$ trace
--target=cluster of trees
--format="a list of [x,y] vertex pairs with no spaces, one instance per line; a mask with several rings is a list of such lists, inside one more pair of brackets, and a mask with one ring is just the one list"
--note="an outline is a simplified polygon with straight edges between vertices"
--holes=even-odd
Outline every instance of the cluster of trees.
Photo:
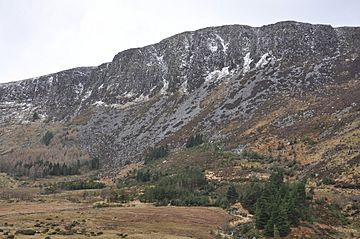
[[151,186],[146,188],[141,200],[145,202],[152,202],[158,205],[167,205],[169,204],[179,206],[190,206],[209,205],[209,196],[207,195],[208,189],[208,183],[204,176],[204,174],[199,170],[191,168],[188,168],[175,175],[171,175],[163,177],[159,179],[155,186]]
[[133,199],[132,198],[130,194],[124,190],[119,190],[109,188],[105,188],[100,191],[100,196],[104,201],[111,202],[115,202],[126,203]]
[[[47,194],[52,194],[58,192],[62,190],[74,190],[93,189],[102,189],[106,187],[106,185],[104,183],[91,180],[87,181],[75,181],[63,182],[52,184],[44,188],[42,193]],[[86,195],[83,196],[86,197]]]
[[15,164],[14,169],[16,177],[17,176],[28,176],[33,178],[44,177],[49,175],[54,176],[60,176],[75,175],[80,174],[80,162],[78,159],[76,163],[69,165],[65,163],[59,164],[61,163],[54,163],[47,161],[41,160],[37,160],[33,162],[27,162],[19,161]]
[[202,145],[200,144],[204,143],[203,135],[201,134],[195,134],[197,135],[193,135],[189,138],[188,139],[185,146],[187,147],[185,148],[189,148],[194,147],[198,145]]
[[269,180],[262,188],[261,186],[250,188],[248,192],[244,192],[240,198],[244,206],[249,208],[248,209],[253,212],[255,206],[255,222],[257,229],[264,229],[264,235],[269,237],[278,236],[286,236],[290,231],[290,226],[297,226],[301,219],[307,220],[308,216],[308,206],[306,202],[305,182],[285,183],[283,179],[283,172],[277,171],[271,175]]
[[145,158],[145,163],[148,163],[154,160],[156,160],[165,157],[169,154],[169,150],[168,145],[164,145],[166,146],[155,147],[149,150],[149,151]]
[[62,182],[57,185],[58,188],[64,190],[74,190],[91,189],[101,189],[105,187],[106,186],[104,183],[96,181],[91,180],[89,181],[78,181]]
[[242,154],[242,156],[250,160],[257,161],[271,161],[273,160],[271,156],[264,155],[259,153],[255,151],[249,150],[244,150]]
[[236,202],[238,200],[239,196],[238,192],[236,190],[235,186],[232,184],[231,184],[228,189],[226,194],[227,200],[230,204],[232,204]]
[[168,175],[158,171],[154,172],[150,172],[150,170],[148,169],[140,169],[142,170],[137,170],[135,176],[136,174],[136,181],[141,183],[146,182],[155,182],[155,183],[159,181],[162,177],[166,176]]
[[64,162],[61,166],[59,163],[54,164],[50,163],[48,169],[48,175],[56,176],[60,176],[75,175],[80,174],[80,170],[79,172],[80,167],[80,163],[81,162],[77,161],[79,163],[68,166]]
[[[96,170],[100,168],[100,162],[99,158],[95,157],[90,160],[80,162],[80,160],[75,160],[77,161],[70,164],[68,163],[50,162],[42,159],[34,161],[29,162],[23,161],[17,161],[11,169],[12,174],[16,176],[27,176],[33,178],[39,178],[49,176],[60,176],[77,175],[81,174],[80,170],[82,167],[86,167],[91,170]],[[9,172],[9,168],[8,170],[4,172]]]
[[152,178],[152,176],[149,170],[138,170],[136,174],[136,180],[139,182],[147,182],[151,180]]

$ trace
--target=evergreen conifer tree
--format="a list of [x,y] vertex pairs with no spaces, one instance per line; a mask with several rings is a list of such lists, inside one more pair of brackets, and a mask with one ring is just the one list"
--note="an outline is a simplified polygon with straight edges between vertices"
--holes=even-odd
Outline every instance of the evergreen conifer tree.
[[274,235],[274,222],[272,216],[267,222],[264,229],[264,236],[271,237],[275,236]]
[[277,226],[275,224],[274,227],[274,238],[276,239],[280,239],[280,233]]
[[283,203],[281,203],[278,210],[278,216],[277,216],[275,224],[276,224],[279,231],[279,235],[282,236],[282,237],[287,235],[290,231],[290,225],[288,217],[288,213],[286,210],[286,205]]
[[229,186],[227,193],[227,198],[228,200],[231,204],[236,202],[238,199],[239,195],[236,190],[235,186],[233,184]]
[[263,196],[257,201],[256,205],[255,218],[255,223],[257,228],[260,229],[264,229],[265,226],[268,220],[269,220],[268,207],[266,200]]

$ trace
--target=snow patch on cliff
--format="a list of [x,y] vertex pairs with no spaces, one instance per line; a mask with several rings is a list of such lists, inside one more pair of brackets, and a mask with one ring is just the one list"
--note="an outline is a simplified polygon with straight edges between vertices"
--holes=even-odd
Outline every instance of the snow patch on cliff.
[[75,89],[75,93],[80,94],[81,94],[84,88],[83,84],[80,82],[77,86],[76,84],[74,91]]
[[256,64],[256,68],[260,67],[264,67],[265,65],[269,63],[270,60],[269,57],[270,56],[269,53],[266,53],[262,55],[260,59]]
[[188,84],[188,80],[187,79],[181,84],[180,88],[180,92],[182,92],[184,94],[188,94],[188,88],[187,90]]
[[209,39],[208,42],[208,49],[212,52],[214,53],[215,52],[218,50],[218,45],[216,41],[217,40],[211,39]]
[[97,101],[92,104],[96,106],[101,106],[105,105],[106,107],[106,104],[102,101]]
[[140,96],[136,98],[132,101],[127,102],[124,104],[113,104],[109,105],[110,107],[119,108],[117,109],[122,109],[135,105],[139,103],[141,103],[145,102],[149,100],[149,95],[147,95],[141,94]]
[[228,48],[229,43],[224,44],[226,43],[225,42],[223,38],[222,38],[217,34],[215,34],[216,37],[219,41],[220,39],[221,44],[223,48],[223,51],[226,55],[226,52]]
[[162,95],[167,93],[167,91],[169,87],[169,83],[164,77],[163,80],[163,86],[160,91],[160,95],[161,93]]
[[250,52],[249,52],[244,56],[243,61],[244,59],[243,70],[243,74],[248,73],[246,72],[250,71],[250,65],[253,60],[253,59],[250,58]]
[[228,75],[229,75],[229,67],[225,67],[220,70],[216,70],[212,72],[209,73],[205,78],[205,83],[210,83],[215,82],[224,77]]
[[49,84],[52,85],[53,81],[53,76],[50,76],[48,79]]
[[130,92],[126,92],[124,93],[124,97],[128,98],[132,98],[135,94],[131,91]]
[[83,101],[84,101],[90,97],[92,93],[92,90],[88,90],[85,94],[82,100]]

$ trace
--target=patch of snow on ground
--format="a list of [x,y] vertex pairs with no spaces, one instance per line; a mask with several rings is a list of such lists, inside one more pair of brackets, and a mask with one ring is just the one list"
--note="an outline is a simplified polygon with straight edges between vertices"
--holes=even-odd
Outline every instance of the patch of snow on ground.
[[220,40],[221,44],[223,48],[223,51],[225,54],[228,48],[229,43],[226,43],[226,45],[223,38],[222,38],[217,34],[215,34],[217,39]]
[[256,68],[265,66],[269,61],[268,59],[269,53],[266,53],[262,55],[260,59],[256,64]]
[[188,88],[187,90],[188,84],[188,80],[187,79],[181,84],[180,89],[180,90],[183,94],[187,94],[188,92]]
[[101,84],[98,88],[100,91],[104,86],[104,84]]
[[159,56],[155,54],[155,56],[160,65],[161,65],[162,69],[165,69],[166,67],[163,60],[163,56]]
[[153,92],[155,90],[157,86],[156,85],[154,86],[150,89],[150,92]]
[[102,101],[95,101],[97,102],[93,103],[93,105],[98,106],[107,105]]
[[225,67],[220,70],[216,70],[212,72],[209,73],[205,78],[205,83],[208,83],[215,82],[220,79],[224,77],[225,76],[229,75],[229,67]]
[[213,39],[210,40],[209,38],[208,47],[211,52],[215,52],[219,49],[218,48],[217,42]]
[[83,101],[84,101],[88,98],[89,98],[92,93],[92,90],[88,90],[85,94],[82,100]]
[[131,91],[129,92],[124,93],[124,97],[129,98],[133,97],[134,95],[135,94]]
[[1,104],[6,105],[14,105],[18,104],[14,101],[8,101],[6,102],[1,102]]
[[243,61],[244,59],[243,70],[243,74],[244,74],[249,71],[250,71],[250,65],[253,60],[253,59],[250,58],[250,52],[249,52],[244,56]]
[[75,91],[77,94],[81,94],[83,90],[83,88],[84,88],[82,83],[81,82],[75,87]]
[[142,102],[144,102],[149,100],[149,96],[147,95],[144,96],[142,93],[140,96],[136,98],[133,102],[137,103]]
[[50,76],[48,79],[49,84],[52,85],[53,80],[53,76]]
[[169,82],[164,78],[163,79],[163,86],[160,91],[160,94],[166,94],[169,86]]
[[127,102],[124,104],[112,104],[109,106],[116,108],[123,109],[133,105],[135,105],[139,103],[145,102],[149,100],[149,95],[147,95],[141,94],[140,96],[136,98],[132,101]]

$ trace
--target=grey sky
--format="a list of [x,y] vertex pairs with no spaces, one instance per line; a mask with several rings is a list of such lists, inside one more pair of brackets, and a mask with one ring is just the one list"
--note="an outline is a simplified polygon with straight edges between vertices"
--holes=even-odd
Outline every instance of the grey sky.
[[0,0],[0,82],[14,81],[42,75],[80,66],[92,66],[111,61],[114,55],[120,51],[133,47],[137,47],[155,43],[174,34],[189,30],[194,30],[205,27],[232,24],[242,24],[254,26],[259,26],[286,20],[293,20],[314,23],[330,24],[334,26],[360,26],[360,0],[354,0],[209,0],[182,0],[178,1],[164,0]]

